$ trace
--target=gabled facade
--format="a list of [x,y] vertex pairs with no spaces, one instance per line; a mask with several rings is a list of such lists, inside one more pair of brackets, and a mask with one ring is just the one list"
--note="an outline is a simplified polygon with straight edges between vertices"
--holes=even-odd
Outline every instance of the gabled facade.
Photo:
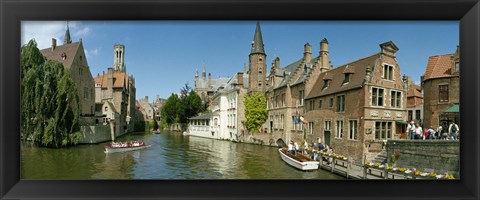
[[306,102],[304,100],[307,94],[311,92],[314,84],[321,72],[330,70],[331,66],[328,55],[328,41],[324,38],[320,43],[320,49],[319,56],[312,58],[312,49],[310,44],[304,44],[304,56],[295,62],[288,65],[283,68],[280,67],[280,60],[278,57],[273,60],[272,67],[269,76],[269,86],[266,93],[267,97],[268,118],[266,126],[267,128],[266,132],[270,133],[276,138],[280,137],[285,141],[292,139],[299,141],[306,139],[306,134],[305,130],[310,124],[295,123],[297,118],[304,115]]
[[427,67],[423,77],[424,99],[424,114],[425,112],[424,121],[425,127],[429,127],[431,126],[435,128],[445,123],[448,125],[452,122],[460,124],[459,106],[460,98],[460,51],[458,45],[455,53],[442,55],[433,56],[429,57]]
[[76,84],[77,90],[77,94],[79,98],[81,120],[80,125],[90,125],[92,121],[87,119],[93,117],[95,112],[95,100],[94,81],[89,68],[82,41],[74,42],[71,41],[68,27],[67,28],[63,45],[57,45],[56,39],[52,39],[52,44],[50,48],[39,50],[47,60],[53,60],[61,62],[68,71],[70,76]]
[[336,153],[353,156],[351,157],[359,162],[367,153],[381,152],[385,140],[399,138],[404,128],[402,124],[406,119],[406,85],[400,76],[400,67],[396,60],[396,53],[398,49],[392,41],[380,44],[380,53],[375,54],[335,68],[321,73],[315,82],[312,89],[305,98],[306,108],[305,118],[310,124],[306,138],[313,138],[320,137],[324,143],[334,148]]

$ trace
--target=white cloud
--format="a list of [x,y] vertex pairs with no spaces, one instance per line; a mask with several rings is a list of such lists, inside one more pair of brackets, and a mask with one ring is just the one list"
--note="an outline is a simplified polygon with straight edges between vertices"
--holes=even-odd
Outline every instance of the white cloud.
[[102,48],[95,48],[94,50],[90,50],[90,51],[86,49],[84,49],[87,59],[91,57],[92,56],[97,56],[99,52],[101,49]]
[[86,37],[91,31],[92,30],[88,27],[84,27],[84,28],[77,30],[73,33],[73,37],[74,36],[78,38]]
[[[35,39],[38,48],[42,49],[50,47],[52,43],[52,38],[55,38],[57,41],[57,45],[62,45],[64,38],[67,25],[66,21],[23,21],[21,24],[21,45],[28,43],[31,39]],[[80,22],[68,22],[69,25],[71,36],[73,36],[72,41],[78,41],[80,38],[88,36],[91,32],[91,28],[87,27],[82,27]]]
[[50,47],[52,43],[52,38],[55,38],[57,41],[57,45],[62,44],[63,41],[59,40],[63,38],[64,33],[65,35],[66,23],[61,21],[41,22],[31,21],[21,22],[21,40],[22,46],[32,39],[36,40],[38,49],[42,49]]

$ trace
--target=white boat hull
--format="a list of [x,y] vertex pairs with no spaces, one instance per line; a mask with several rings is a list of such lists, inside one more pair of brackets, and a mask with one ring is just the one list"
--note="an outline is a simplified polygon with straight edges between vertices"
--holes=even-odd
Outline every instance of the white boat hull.
[[147,145],[143,146],[133,147],[128,147],[112,148],[105,148],[105,153],[108,153],[123,152],[137,150],[147,148],[151,146],[152,145]]
[[283,161],[292,166],[298,169],[306,171],[309,170],[317,170],[319,166],[319,162],[317,161],[312,161],[300,162],[292,158],[291,158],[282,152],[282,149],[278,149],[279,152]]

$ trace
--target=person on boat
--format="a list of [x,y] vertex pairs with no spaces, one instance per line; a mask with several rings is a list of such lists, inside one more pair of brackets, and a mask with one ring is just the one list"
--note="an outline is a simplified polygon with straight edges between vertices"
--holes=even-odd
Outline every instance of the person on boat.
[[292,139],[288,145],[288,152],[292,154],[294,154],[295,150],[294,152],[294,145]]
[[300,150],[299,146],[297,142],[294,142],[295,153],[297,153],[299,150],[300,152]]
[[323,144],[321,143],[319,143],[318,146],[318,150],[320,151],[324,151],[325,148]]

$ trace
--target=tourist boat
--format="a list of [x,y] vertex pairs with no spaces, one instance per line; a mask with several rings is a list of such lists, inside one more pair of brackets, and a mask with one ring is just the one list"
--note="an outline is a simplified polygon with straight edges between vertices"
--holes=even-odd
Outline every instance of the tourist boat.
[[152,130],[152,133],[155,134],[160,134],[160,131],[158,130]]
[[152,145],[147,145],[142,141],[131,141],[127,142],[117,142],[119,143],[114,142],[109,146],[104,146],[105,150],[104,152],[106,153],[123,152],[129,151],[142,149],[150,147]]
[[306,171],[307,170],[317,170],[319,166],[319,162],[312,159],[299,153],[299,154],[294,155],[288,152],[287,150],[281,148],[278,150],[280,154],[283,161],[284,161],[288,164],[298,169]]

